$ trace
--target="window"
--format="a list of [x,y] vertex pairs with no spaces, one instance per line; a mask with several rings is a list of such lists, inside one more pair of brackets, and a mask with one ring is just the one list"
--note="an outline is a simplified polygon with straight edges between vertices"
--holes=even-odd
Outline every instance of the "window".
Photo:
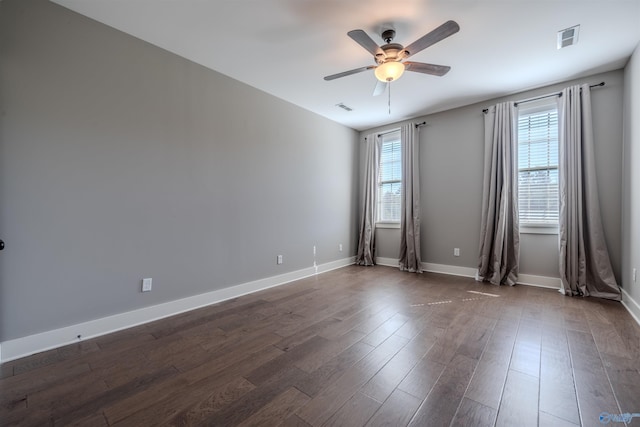
[[558,170],[558,141],[559,137],[557,105],[555,99],[547,100],[534,104],[528,104],[526,108],[521,108],[518,117],[518,164],[519,180],[518,184],[520,224],[524,232],[557,232],[559,209]]
[[401,166],[401,153],[400,130],[382,135],[379,171],[378,180],[378,192],[377,197],[378,203],[376,217],[376,221],[379,225],[392,224],[395,226],[400,223],[401,215],[401,193],[402,189]]

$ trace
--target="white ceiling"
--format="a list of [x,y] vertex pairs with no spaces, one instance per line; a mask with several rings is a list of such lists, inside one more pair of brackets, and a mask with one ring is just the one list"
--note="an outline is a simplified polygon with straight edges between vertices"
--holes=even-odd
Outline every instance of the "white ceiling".
[[[640,0],[212,0],[52,0],[68,8],[311,111],[358,130],[362,130],[569,79],[621,68],[640,41]],[[408,72],[391,85],[391,112],[389,116],[387,94],[377,97],[371,95],[376,81],[372,70],[331,81],[323,81],[324,76],[359,67],[373,64],[372,56],[345,34],[352,29],[364,29],[377,43],[384,44],[379,35],[382,29],[392,27],[398,32],[394,41],[406,46],[451,18],[461,26],[458,33],[412,56],[411,60],[452,66],[451,71],[443,77]],[[578,44],[561,50],[556,50],[556,32],[577,24],[581,25]],[[352,108],[350,113],[335,106],[341,102]]]

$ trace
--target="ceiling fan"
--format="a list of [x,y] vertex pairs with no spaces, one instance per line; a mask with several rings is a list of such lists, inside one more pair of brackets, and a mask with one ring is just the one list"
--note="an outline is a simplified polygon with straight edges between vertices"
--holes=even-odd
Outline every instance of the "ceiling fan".
[[407,58],[452,35],[459,31],[460,27],[456,22],[449,20],[406,47],[396,43],[391,43],[395,35],[395,30],[389,29],[383,31],[381,35],[386,44],[380,47],[361,29],[349,31],[347,35],[373,55],[376,65],[367,66],[323,77],[328,81],[369,70],[373,70],[378,81],[374,90],[373,96],[381,95],[385,90],[389,82],[396,80],[402,75],[405,70],[438,76],[443,76],[452,68],[447,66],[408,61],[402,62]]

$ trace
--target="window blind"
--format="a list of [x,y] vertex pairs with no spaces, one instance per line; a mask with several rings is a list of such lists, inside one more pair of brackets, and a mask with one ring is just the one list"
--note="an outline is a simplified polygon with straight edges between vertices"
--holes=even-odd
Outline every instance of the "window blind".
[[558,177],[558,115],[555,101],[552,105],[521,112],[518,118],[518,129],[519,209],[520,225],[557,225],[559,212]]
[[378,183],[378,195],[377,222],[400,222],[401,210],[401,194],[402,188],[400,131],[384,134],[382,137]]

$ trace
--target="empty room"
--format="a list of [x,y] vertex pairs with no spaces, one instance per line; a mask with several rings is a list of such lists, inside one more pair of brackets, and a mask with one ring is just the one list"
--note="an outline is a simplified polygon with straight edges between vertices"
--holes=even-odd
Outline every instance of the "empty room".
[[640,52],[640,0],[497,1],[385,0],[0,0],[0,426],[157,426],[640,426]]

